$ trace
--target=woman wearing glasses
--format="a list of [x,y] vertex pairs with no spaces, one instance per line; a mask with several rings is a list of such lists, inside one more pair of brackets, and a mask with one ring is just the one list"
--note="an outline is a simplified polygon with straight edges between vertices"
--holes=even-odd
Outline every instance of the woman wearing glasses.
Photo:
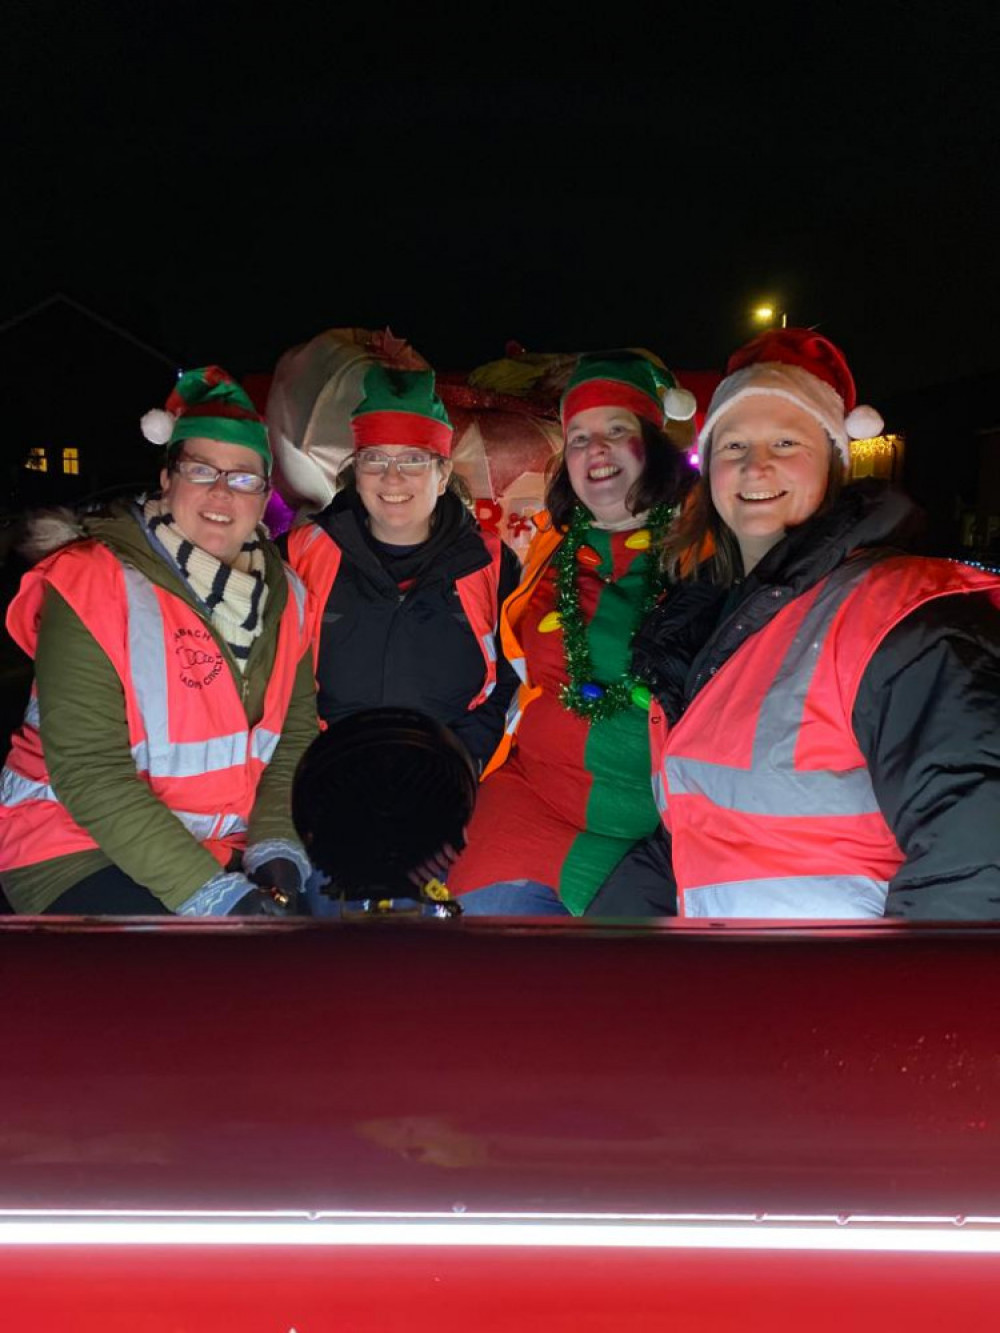
[[517,677],[500,652],[496,635],[500,604],[518,583],[518,563],[512,551],[496,538],[480,531],[456,491],[450,488],[452,427],[436,391],[433,371],[396,371],[377,364],[365,376],[363,399],[351,417],[354,453],[342,475],[340,491],[325,511],[289,535],[289,561],[310,590],[320,717],[329,724],[360,710],[384,705],[417,708],[450,727],[480,770],[497,747]]
[[310,865],[290,823],[289,798],[293,770],[316,730],[304,590],[258,527],[269,492],[271,460],[266,428],[240,387],[216,366],[182,374],[166,406],[142,419],[147,439],[168,446],[159,494],[74,523],[51,517],[33,526],[30,553],[46,557],[27,575],[7,614],[11,635],[34,660],[35,678],[28,707],[0,778],[0,885],[18,913],[277,915],[290,911]]

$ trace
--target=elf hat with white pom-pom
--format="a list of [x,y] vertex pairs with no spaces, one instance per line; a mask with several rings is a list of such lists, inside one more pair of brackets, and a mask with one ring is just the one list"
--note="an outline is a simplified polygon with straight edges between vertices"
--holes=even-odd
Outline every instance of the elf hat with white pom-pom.
[[564,428],[573,416],[581,411],[596,407],[620,406],[662,429],[667,421],[686,422],[694,416],[696,405],[695,397],[681,386],[670,371],[641,353],[628,350],[580,355],[561,401],[561,416]]
[[873,407],[856,405],[856,387],[843,353],[828,339],[808,329],[788,328],[766,331],[732,355],[727,365],[727,374],[715,390],[698,440],[702,456],[718,421],[739,401],[753,395],[770,395],[790,401],[812,417],[828,432],[846,465],[849,461],[849,441],[877,436],[883,429],[883,419]]
[[169,446],[172,451],[184,439],[199,438],[235,444],[251,449],[262,457],[270,472],[272,460],[266,425],[243,388],[224,370],[216,366],[197,368],[181,374],[163,409],[153,409],[142,416],[140,424],[144,437],[152,443]]

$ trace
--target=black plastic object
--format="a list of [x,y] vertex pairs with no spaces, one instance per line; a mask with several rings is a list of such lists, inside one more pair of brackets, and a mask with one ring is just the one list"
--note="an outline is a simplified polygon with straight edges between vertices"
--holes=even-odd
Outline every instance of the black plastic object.
[[418,893],[407,873],[438,854],[447,843],[459,851],[464,844],[464,831],[475,805],[478,784],[474,766],[463,745],[448,728],[415,709],[381,708],[362,711],[332,725],[309,746],[298,767],[292,793],[293,820],[315,867],[331,877],[325,893],[348,899],[366,899],[373,895],[415,897]]

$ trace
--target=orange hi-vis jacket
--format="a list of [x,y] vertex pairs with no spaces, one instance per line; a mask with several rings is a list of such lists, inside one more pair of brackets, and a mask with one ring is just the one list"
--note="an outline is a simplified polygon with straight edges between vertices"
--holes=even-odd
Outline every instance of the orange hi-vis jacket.
[[906,616],[933,598],[986,591],[1000,607],[1000,578],[945,560],[859,554],[779,611],[770,622],[739,647],[695,697],[677,724],[671,729],[655,699],[650,714],[654,795],[671,839],[680,917],[837,919],[882,917],[889,882],[905,860],[876,800],[866,762],[852,731],[852,714],[862,675],[882,640]]
[[[99,541],[76,542],[42,561],[26,577],[9,610],[6,624],[16,642],[33,657],[46,585],[57,589],[107,655],[122,682],[135,773],[224,867],[234,851],[243,848],[259,780],[278,745],[299,661],[307,648],[306,596],[300,580],[289,572],[290,591],[279,627],[274,669],[266,689],[263,713],[258,723],[250,728],[241,698],[241,687],[197,610],[119,559]],[[34,691],[0,778],[0,868],[14,868],[93,848],[97,845],[61,804],[50,783],[39,733],[38,701]]]
[[547,511],[539,511],[532,519],[538,529],[527,551],[519,585],[505,601],[500,613],[500,633],[503,652],[518,676],[520,683],[508,709],[503,737],[483,772],[483,780],[501,766],[509,756],[524,710],[541,692],[541,687],[532,685],[528,677],[524,652],[517,635],[517,626],[529,607],[533,593],[563,538],[563,534],[551,526]]
[[[497,663],[495,632],[498,616],[498,593],[503,545],[498,536],[485,532],[479,533],[490,557],[489,565],[456,580],[455,587],[462,608],[475,635],[485,662],[484,682],[480,692],[469,702],[468,709],[474,709],[488,697],[496,685]],[[308,622],[313,648],[314,662],[318,660],[322,617],[339,570],[342,556],[341,549],[323,528],[310,522],[293,529],[288,536],[288,562],[305,584],[308,594]]]

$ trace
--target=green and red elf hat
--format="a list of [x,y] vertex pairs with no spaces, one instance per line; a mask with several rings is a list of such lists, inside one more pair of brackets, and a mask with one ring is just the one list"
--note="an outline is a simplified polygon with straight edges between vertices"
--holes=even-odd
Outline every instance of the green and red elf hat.
[[564,429],[569,420],[580,411],[596,407],[618,406],[628,410],[662,430],[668,421],[689,421],[694,415],[697,406],[694,396],[682,387],[669,370],[637,352],[621,351],[581,355],[572,373],[561,403],[561,417]]
[[450,457],[454,431],[442,401],[436,394],[434,372],[430,370],[403,371],[375,363],[366,373],[363,384],[364,398],[350,416],[355,450],[390,445],[405,445],[421,448],[445,458]]
[[266,425],[243,388],[224,370],[217,366],[209,366],[181,373],[163,409],[152,409],[143,416],[140,423],[143,436],[153,444],[166,445],[171,452],[185,439],[196,438],[215,440],[248,448],[261,456],[270,472],[272,460]]

